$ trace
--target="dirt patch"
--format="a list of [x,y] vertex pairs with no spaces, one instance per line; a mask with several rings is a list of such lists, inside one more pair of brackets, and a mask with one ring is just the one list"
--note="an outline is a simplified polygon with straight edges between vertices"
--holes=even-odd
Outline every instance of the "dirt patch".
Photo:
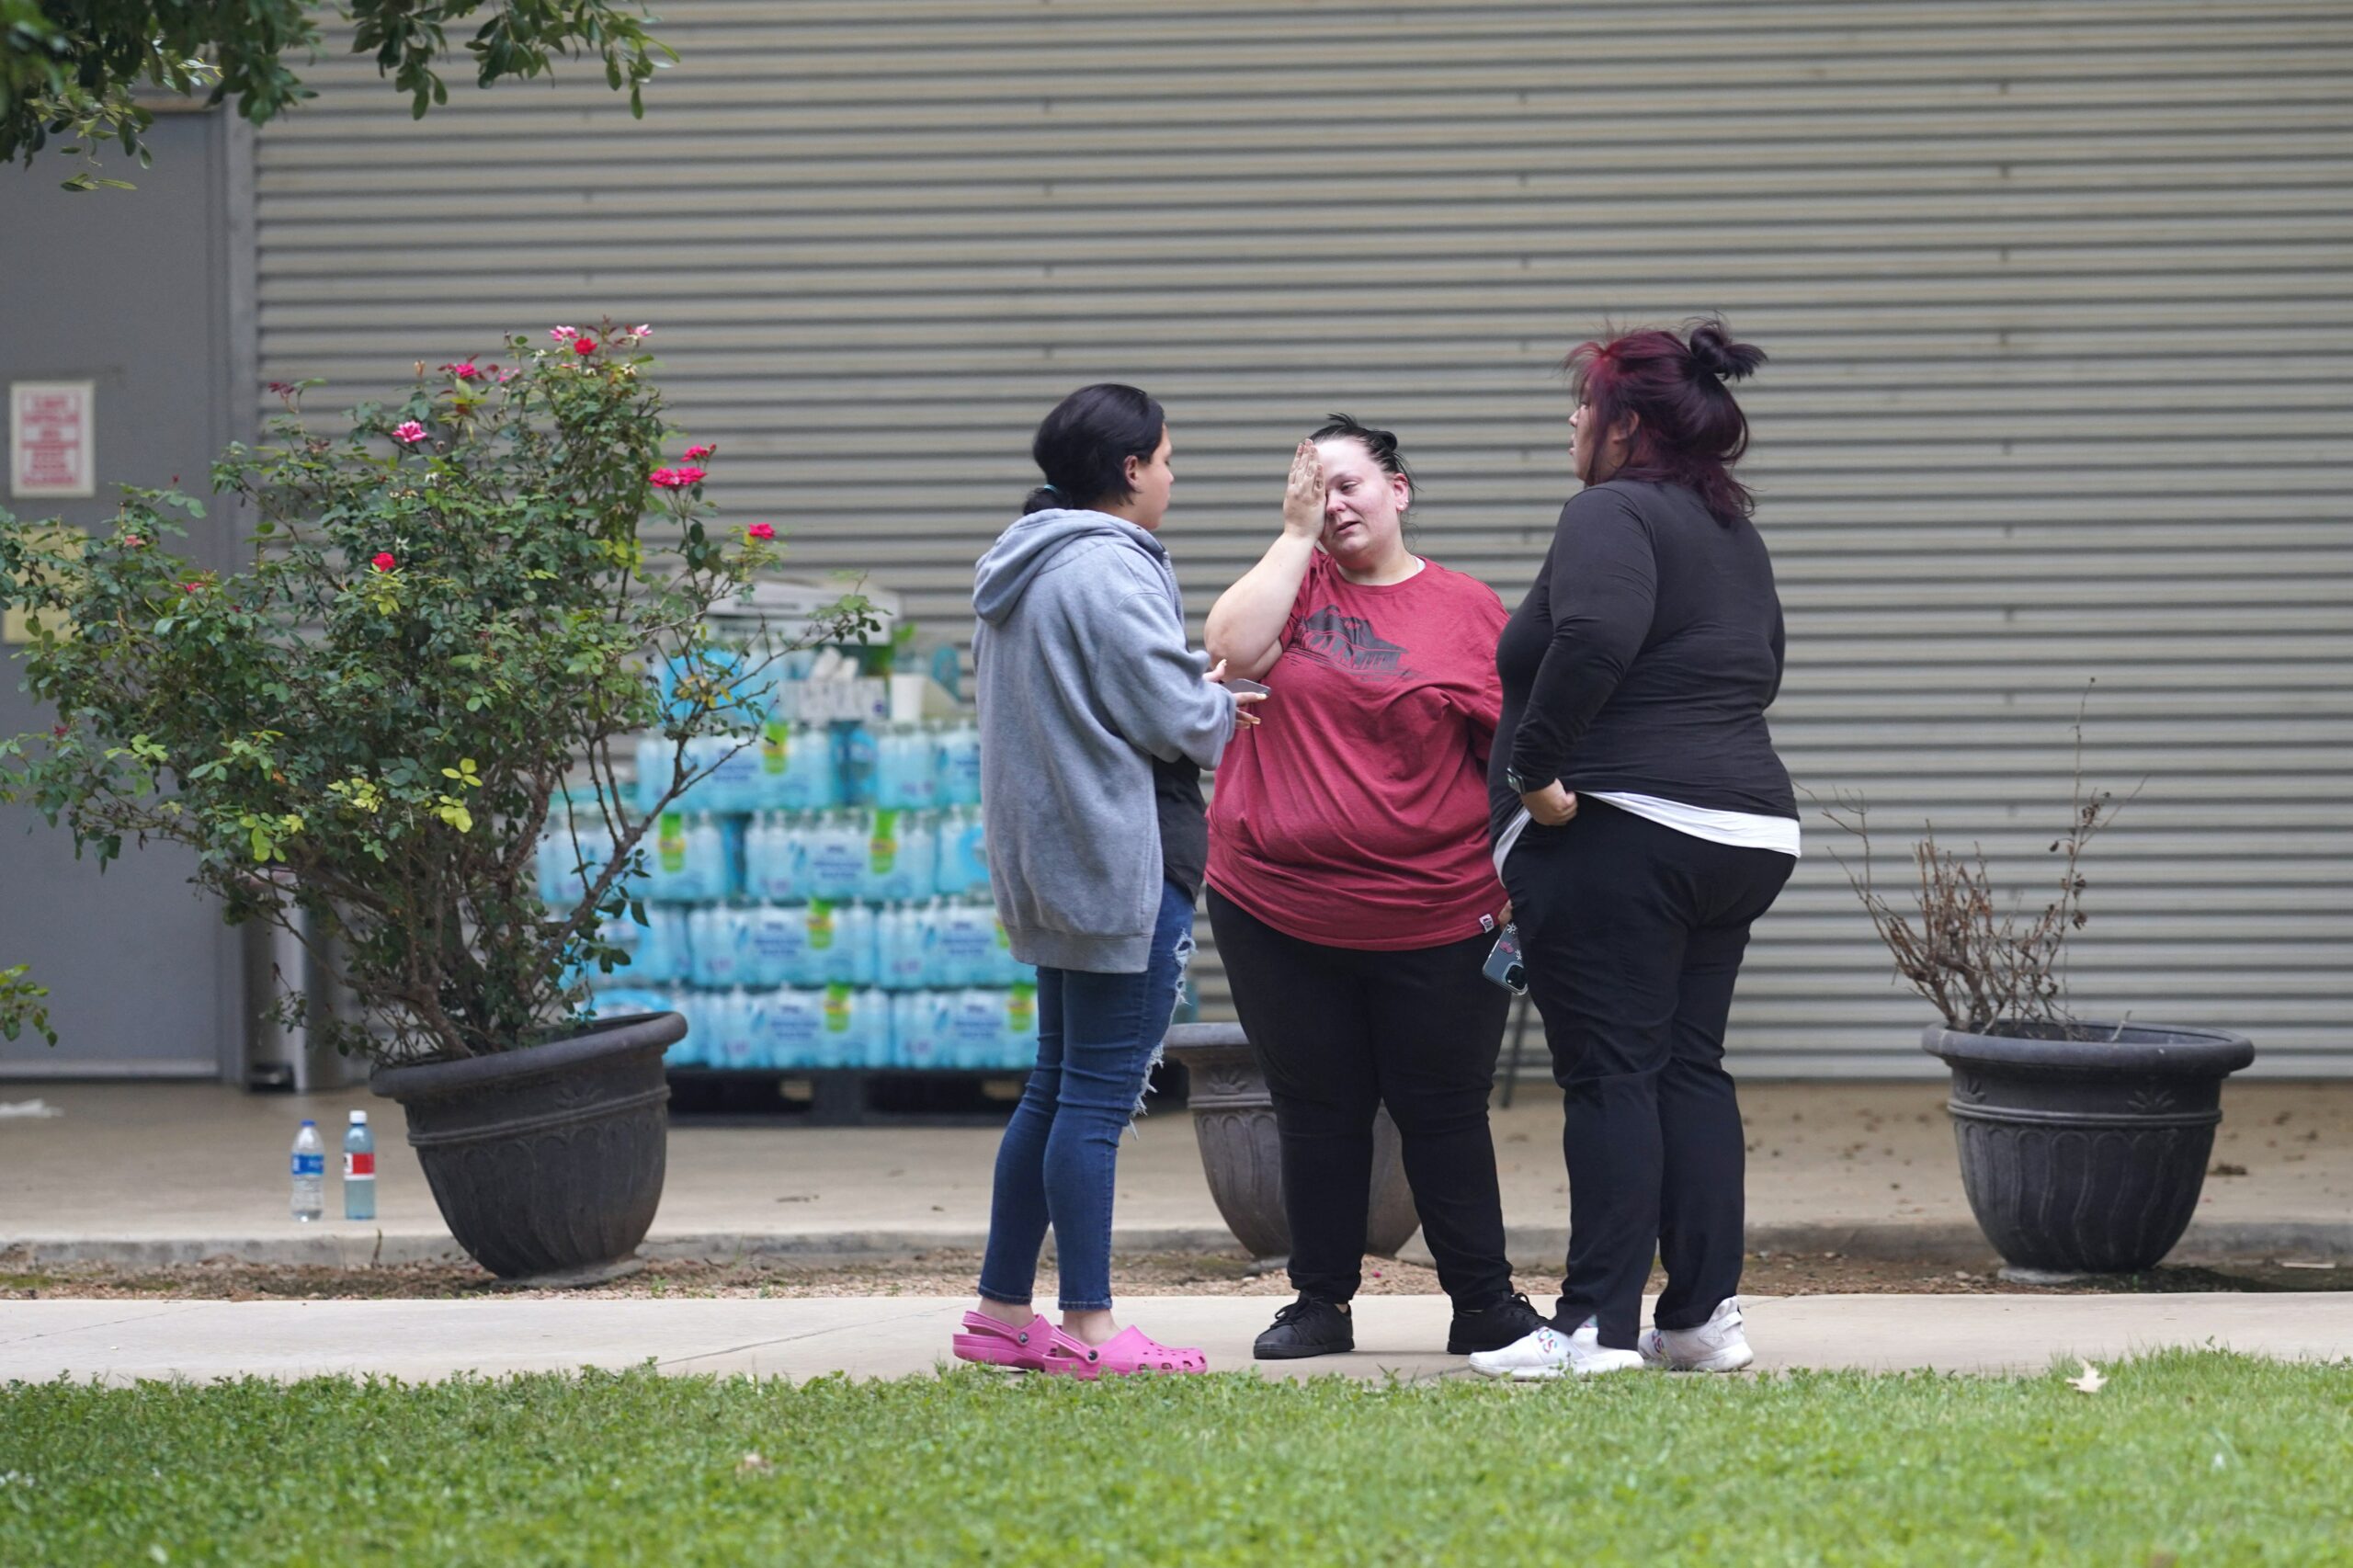
[[[640,1274],[603,1286],[563,1291],[518,1290],[470,1264],[400,1265],[357,1268],[253,1264],[223,1259],[191,1265],[130,1267],[92,1264],[0,1263],[0,1300],[73,1298],[218,1301],[581,1296],[625,1299],[965,1295],[971,1291],[980,1261],[977,1253],[944,1251],[901,1259],[868,1261],[771,1259],[738,1264],[652,1262]],[[1871,1293],[2049,1294],[2052,1288],[2017,1285],[2001,1279],[1991,1268],[1781,1253],[1750,1256],[1741,1288],[1748,1294],[1773,1296]],[[2064,1288],[2084,1293],[2212,1291],[2340,1291],[2353,1289],[2353,1266],[2318,1267],[2267,1263],[2210,1267],[2182,1266]],[[1113,1286],[1117,1295],[1236,1295],[1288,1298],[1291,1290],[1283,1276],[1253,1274],[1245,1259],[1225,1255],[1155,1255],[1116,1259]],[[1432,1268],[1393,1259],[1368,1259],[1363,1288],[1365,1294],[1437,1294],[1440,1289]],[[1524,1275],[1518,1286],[1547,1310],[1558,1282]]]

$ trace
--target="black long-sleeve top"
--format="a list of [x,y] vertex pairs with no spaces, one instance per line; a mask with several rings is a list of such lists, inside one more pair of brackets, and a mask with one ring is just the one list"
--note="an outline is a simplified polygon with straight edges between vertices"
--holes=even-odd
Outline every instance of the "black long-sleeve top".
[[1721,521],[1684,486],[1612,480],[1579,492],[1563,507],[1544,568],[1503,631],[1496,650],[1503,707],[1489,773],[1493,830],[1499,835],[1521,805],[1505,779],[1507,768],[1533,785],[1557,778],[1573,791],[1640,793],[1701,808],[1796,819],[1793,791],[1763,716],[1779,688],[1784,655],[1783,620],[1766,544],[1748,520]]

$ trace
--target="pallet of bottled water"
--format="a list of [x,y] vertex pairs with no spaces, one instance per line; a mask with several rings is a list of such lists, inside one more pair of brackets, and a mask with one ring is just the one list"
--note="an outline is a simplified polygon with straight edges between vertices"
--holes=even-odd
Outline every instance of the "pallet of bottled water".
[[[666,1057],[671,1067],[753,1072],[884,1069],[1017,1072],[1033,1064],[1037,1041],[1035,971],[1016,962],[989,898],[988,859],[980,814],[978,735],[970,721],[901,725],[771,723],[756,733],[677,743],[649,736],[638,746],[636,810],[656,807],[676,776],[698,781],[645,824],[639,872],[625,888],[645,916],[609,922],[603,934],[627,959],[610,971],[582,974],[598,1016],[676,1009],[688,1018],[688,1034]],[[559,795],[539,849],[539,893],[551,909],[573,908],[616,848],[594,794]]]

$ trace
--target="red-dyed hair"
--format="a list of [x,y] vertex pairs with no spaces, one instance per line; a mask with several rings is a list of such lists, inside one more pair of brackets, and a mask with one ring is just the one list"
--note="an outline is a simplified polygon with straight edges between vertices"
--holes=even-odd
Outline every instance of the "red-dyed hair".
[[1728,524],[1754,512],[1754,496],[1730,472],[1747,449],[1748,424],[1727,383],[1746,377],[1767,359],[1761,348],[1734,341],[1721,318],[1697,318],[1683,332],[1648,328],[1582,344],[1566,358],[1579,403],[1588,403],[1604,435],[1631,415],[1636,419],[1625,464],[1612,477],[1680,484],[1695,492],[1709,510]]

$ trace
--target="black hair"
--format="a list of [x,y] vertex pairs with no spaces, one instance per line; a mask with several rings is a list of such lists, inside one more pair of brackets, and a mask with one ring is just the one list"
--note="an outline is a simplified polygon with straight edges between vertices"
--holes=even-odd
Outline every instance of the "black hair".
[[1400,451],[1398,438],[1392,431],[1371,427],[1346,414],[1335,413],[1327,415],[1327,424],[1312,433],[1311,441],[1318,443],[1328,439],[1346,438],[1358,441],[1384,472],[1405,479],[1418,499],[1418,483]]
[[1048,483],[1028,494],[1023,515],[1053,507],[1082,508],[1126,499],[1131,494],[1124,461],[1131,457],[1148,461],[1156,451],[1167,426],[1162,404],[1137,388],[1117,383],[1099,383],[1081,388],[1067,396],[1040,422],[1030,452]]

